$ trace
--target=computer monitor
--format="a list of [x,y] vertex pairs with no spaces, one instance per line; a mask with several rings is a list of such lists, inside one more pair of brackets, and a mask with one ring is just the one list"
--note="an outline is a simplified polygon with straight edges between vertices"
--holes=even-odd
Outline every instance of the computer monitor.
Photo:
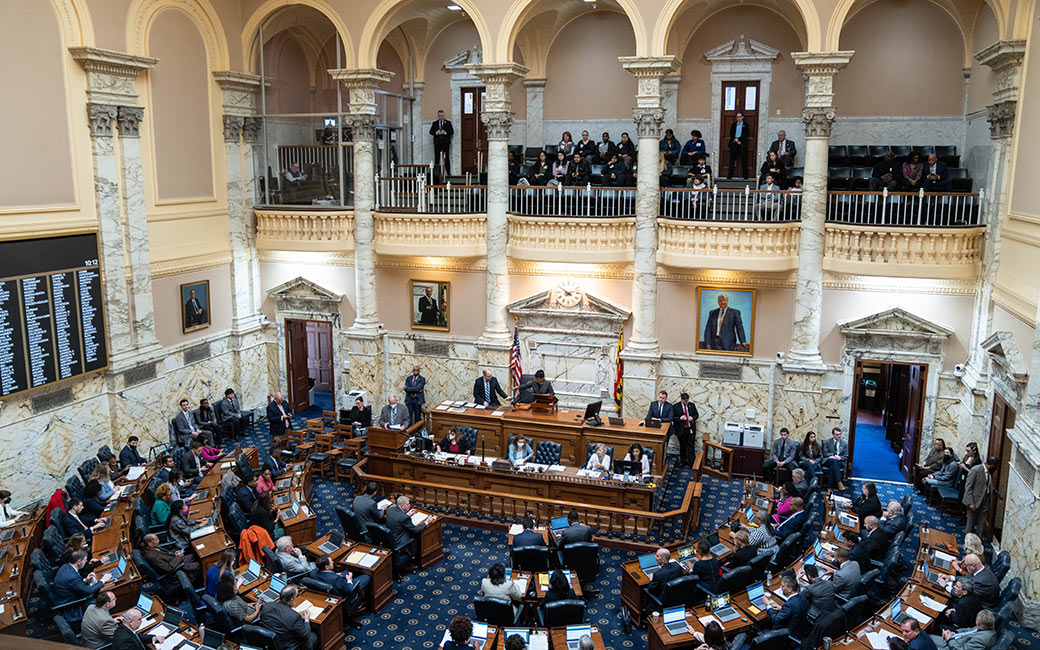
[[631,476],[639,476],[642,471],[642,463],[639,461],[630,461],[615,459],[613,462],[613,470],[614,474],[623,474],[627,471]]
[[335,128],[337,125],[336,123],[337,121],[335,117],[325,117],[324,120],[324,127],[331,127]]
[[555,517],[551,519],[551,529],[554,531],[560,530],[569,527],[568,516],[561,516],[559,517]]
[[590,419],[593,426],[600,426],[602,422],[599,416],[600,411],[602,407],[602,399],[588,404],[585,411],[584,419],[587,423]]

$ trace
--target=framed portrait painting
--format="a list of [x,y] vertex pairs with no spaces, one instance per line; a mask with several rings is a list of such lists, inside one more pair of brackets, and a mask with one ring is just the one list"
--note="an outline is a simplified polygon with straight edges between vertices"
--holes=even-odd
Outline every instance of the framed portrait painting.
[[211,323],[211,316],[209,306],[209,280],[180,285],[180,297],[182,308],[182,314],[183,332],[186,333],[209,327]]
[[449,331],[450,282],[444,281],[410,280],[410,300],[411,322],[412,328]]
[[757,295],[754,289],[726,287],[702,286],[697,288],[697,352],[701,353],[751,357],[753,353],[754,323],[755,310],[757,306]]

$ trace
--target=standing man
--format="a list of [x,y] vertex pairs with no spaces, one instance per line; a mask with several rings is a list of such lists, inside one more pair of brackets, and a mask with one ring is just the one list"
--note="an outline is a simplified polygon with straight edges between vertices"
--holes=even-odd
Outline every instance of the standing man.
[[398,396],[393,394],[389,396],[387,406],[383,407],[379,419],[379,426],[385,428],[390,428],[402,430],[407,429],[410,425],[408,411],[402,406],[398,404]]
[[695,406],[690,402],[688,393],[684,392],[680,394],[680,401],[674,404],[672,410],[673,414],[672,431],[677,436],[680,446],[680,456],[679,465],[685,467],[692,467],[693,462],[696,451],[695,424],[698,417],[698,412]]
[[747,144],[751,136],[749,127],[744,121],[744,117],[742,113],[737,113],[736,118],[736,122],[730,127],[730,139],[729,144],[730,156],[728,176],[733,179],[734,165],[739,158],[740,163],[739,170],[741,173],[741,178],[747,178]]
[[291,411],[288,406],[284,402],[284,396],[282,392],[277,392],[272,401],[267,404],[266,415],[270,428],[270,434],[272,439],[285,436],[287,429],[291,429]]
[[[405,385],[405,405],[407,406],[411,422],[418,422],[422,417],[421,407],[425,402],[424,390],[426,382],[426,378],[421,375],[419,366],[415,365],[412,369],[412,374],[406,378]],[[427,291],[431,290],[427,287]]]
[[673,419],[673,407],[667,400],[667,392],[662,390],[658,393],[658,397],[656,401],[651,403],[649,407],[646,419],[661,422],[671,422]]
[[848,458],[848,443],[842,439],[842,431],[840,427],[834,427],[832,431],[832,438],[824,441],[821,445],[823,475],[827,483],[828,493],[835,488],[842,492],[845,488],[842,481],[844,468]]
[[794,142],[787,139],[785,130],[779,130],[777,140],[773,141],[769,149],[770,152],[775,152],[785,168],[793,167],[796,154],[796,147]]
[[485,368],[482,372],[482,376],[475,380],[473,393],[474,401],[484,407],[495,406],[500,406],[498,396],[508,400],[508,397],[501,388],[496,377],[493,376],[490,369]]
[[435,299],[432,294],[433,290],[429,285],[425,289],[425,295],[421,296],[418,301],[418,309],[420,316],[418,324],[434,326],[438,325],[440,320],[440,310]]
[[798,448],[798,444],[789,440],[789,430],[785,427],[780,429],[780,437],[773,441],[771,459],[765,462],[763,466],[763,478],[774,482],[777,468],[782,468],[789,465],[793,465]]
[[450,175],[450,151],[451,141],[454,131],[451,121],[445,119],[445,112],[439,109],[437,113],[437,118],[430,127],[429,134],[433,136],[435,166],[440,166],[443,159],[444,171],[445,175]]
[[997,469],[999,461],[996,457],[990,456],[985,463],[978,463],[969,470],[965,480],[963,502],[968,508],[965,533],[974,532],[982,539],[988,519],[988,512],[991,505],[991,495],[993,486],[991,473]]
[[703,335],[703,349],[714,350],[747,352],[749,349],[740,311],[728,307],[728,294],[719,294],[717,298],[718,308],[710,311]]

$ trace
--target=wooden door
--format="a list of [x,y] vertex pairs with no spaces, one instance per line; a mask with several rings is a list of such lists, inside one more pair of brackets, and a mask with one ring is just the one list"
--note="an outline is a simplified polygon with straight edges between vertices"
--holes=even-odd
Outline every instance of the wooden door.
[[927,367],[920,365],[913,365],[908,367],[908,387],[906,405],[905,425],[903,431],[902,448],[900,454],[900,471],[908,481],[911,480],[913,466],[918,456],[922,425]]
[[993,534],[994,538],[999,538],[1002,527],[1007,490],[1008,470],[1012,448],[1007,436],[1007,430],[1014,427],[1016,413],[1004,399],[998,393],[994,393],[994,402],[991,417],[987,455],[1000,459],[998,466],[991,479],[995,488],[991,500],[988,516],[988,525]]
[[[759,81],[732,81],[722,83],[722,96],[720,128],[719,161],[714,173],[718,176],[728,175],[730,160],[730,129],[736,121],[738,113],[742,114],[747,125],[749,136],[745,144],[748,178],[755,178],[758,172],[757,155],[757,136],[759,113]],[[734,169],[734,175],[740,177],[744,175],[744,170]]]
[[[860,392],[859,388],[862,382],[863,374],[862,360],[856,360],[854,371],[854,379],[851,402],[851,408],[847,440],[849,449],[848,466],[850,469],[853,464],[854,452],[854,445],[856,430],[856,423],[860,400]],[[832,433],[828,431],[821,435],[817,435],[817,440],[821,442]]]
[[461,88],[461,118],[460,123],[461,173],[468,173],[477,174],[482,171],[487,159],[487,143],[486,128],[481,119],[485,98],[485,88],[481,87]]
[[315,391],[329,392],[333,391],[331,336],[331,324],[323,321],[306,321],[307,341],[307,353],[309,377],[314,380],[314,387]]
[[294,412],[299,413],[310,407],[309,392],[309,376],[307,358],[307,344],[306,321],[293,320],[287,319],[285,322],[288,386],[289,393],[288,398],[289,403]]

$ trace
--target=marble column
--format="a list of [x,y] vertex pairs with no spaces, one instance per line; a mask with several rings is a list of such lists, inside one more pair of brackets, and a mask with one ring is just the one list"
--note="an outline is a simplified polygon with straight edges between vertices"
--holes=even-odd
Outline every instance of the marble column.
[[525,147],[542,147],[546,144],[543,130],[544,108],[544,91],[547,81],[543,78],[525,79],[523,83],[526,93],[526,113],[525,124],[526,128]]
[[799,248],[799,266],[797,274],[791,346],[783,365],[785,371],[794,372],[823,373],[824,365],[819,349],[822,305],[822,270],[824,253],[827,186],[828,144],[835,113],[833,105],[833,76],[848,64],[854,52],[792,52],[796,66],[801,70],[806,81],[806,102],[803,111],[805,130],[805,166]]
[[[1010,166],[1022,64],[1025,53],[1025,40],[999,41],[975,54],[975,60],[993,69],[996,86],[993,93],[993,103],[987,107],[987,119],[990,126],[992,153],[985,196],[985,211],[987,222],[974,309],[968,359],[963,383],[970,388],[984,391],[987,372],[987,358],[979,345],[991,335],[993,310],[992,293],[1000,258],[1002,219],[1007,209],[1011,180]],[[985,431],[979,431],[979,435],[985,435]]]
[[511,109],[510,86],[528,72],[526,67],[510,62],[499,64],[468,64],[466,69],[482,81],[486,90],[486,97],[481,119],[486,126],[488,142],[488,193],[486,229],[487,265],[486,318],[484,330],[479,345],[508,349],[511,342],[511,329],[508,322],[507,306],[509,302],[509,273],[507,256],[508,234],[508,145],[513,116]]
[[413,98],[410,129],[411,147],[411,164],[428,164],[432,158],[432,149],[428,157],[425,150],[426,139],[423,128],[422,102],[424,86],[423,82],[412,82],[404,84],[404,90]]
[[661,83],[662,106],[663,110],[663,124],[664,128],[672,128],[675,133],[675,137],[684,143],[688,134],[681,133],[678,128],[678,88],[681,81],[681,76],[673,74],[664,78]]

